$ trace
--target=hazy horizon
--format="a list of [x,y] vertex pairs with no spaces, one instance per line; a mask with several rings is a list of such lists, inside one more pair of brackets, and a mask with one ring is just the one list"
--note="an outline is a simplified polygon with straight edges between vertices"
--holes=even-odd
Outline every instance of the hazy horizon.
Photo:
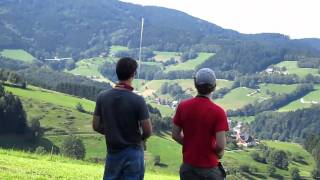
[[229,0],[220,1],[214,0],[204,0],[200,1],[192,0],[176,0],[172,1],[166,0],[123,0],[121,1],[137,4],[159,6],[178,10],[210,22],[227,29],[235,30],[241,33],[249,34],[264,33],[279,33],[287,35],[292,39],[311,38],[320,38],[320,24],[317,24],[318,19],[317,8],[320,7],[320,2],[315,0],[302,1],[296,0],[284,0],[280,1],[274,0],[263,0],[259,1],[253,0],[243,0],[239,1]]

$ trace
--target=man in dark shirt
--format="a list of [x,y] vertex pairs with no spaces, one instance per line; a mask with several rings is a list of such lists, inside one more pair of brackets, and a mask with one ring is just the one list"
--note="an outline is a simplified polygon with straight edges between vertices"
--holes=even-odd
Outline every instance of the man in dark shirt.
[[151,137],[152,127],[149,118],[149,114],[146,103],[142,97],[132,92],[133,90],[131,84],[134,78],[137,67],[137,63],[134,59],[128,58],[123,58],[118,61],[116,68],[116,72],[119,82],[113,89],[105,91],[99,94],[97,100],[93,118],[93,129],[101,134],[105,135],[108,155],[106,161],[104,177],[105,180],[116,180],[120,179],[141,180],[144,178],[144,160],[143,145],[147,138]]
[[210,97],[216,86],[216,78],[214,73],[211,69],[203,68],[196,73],[195,80],[195,85],[198,92],[198,95],[194,98],[181,102],[177,108],[176,113],[173,119],[174,127],[173,126],[172,138],[183,146],[183,163],[180,169],[180,180],[220,180],[224,179],[224,170],[218,160],[223,156],[226,142],[225,131],[228,131],[227,117],[225,111],[220,107],[211,101]]

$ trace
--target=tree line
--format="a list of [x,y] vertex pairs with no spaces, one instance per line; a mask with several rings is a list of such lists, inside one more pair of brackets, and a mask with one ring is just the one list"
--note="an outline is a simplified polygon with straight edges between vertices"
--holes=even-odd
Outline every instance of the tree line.
[[257,137],[261,139],[268,139],[284,141],[293,141],[302,143],[306,141],[307,137],[311,132],[315,134],[320,135],[320,106],[316,105],[310,108],[297,110],[293,112],[264,112],[256,115],[255,120],[251,124],[251,132]]
[[106,90],[111,88],[111,85],[107,83],[103,83],[91,80],[87,78],[66,73],[62,72],[57,72],[45,67],[32,67],[22,70],[18,71],[17,73],[25,78],[28,82],[30,84],[44,88],[57,91],[89,99],[95,101],[97,96],[100,91]]
[[9,82],[11,86],[12,85],[17,86],[22,88],[26,88],[27,84],[25,79],[21,76],[16,73],[16,72],[4,69],[1,69],[0,67],[0,81],[5,82],[3,83]]
[[304,144],[304,148],[312,155],[316,163],[316,168],[312,171],[312,175],[314,179],[319,179],[320,177],[320,135],[318,134],[309,134],[303,144]]
[[287,94],[282,94],[273,96],[272,98],[265,100],[261,102],[255,102],[252,104],[247,105],[242,108],[235,110],[230,110],[227,112],[229,116],[253,116],[259,113],[266,111],[270,111],[275,110],[288,104],[293,101],[298,99],[304,96],[310,92],[314,90],[314,88],[312,84],[302,84],[298,86],[296,90],[291,93]]

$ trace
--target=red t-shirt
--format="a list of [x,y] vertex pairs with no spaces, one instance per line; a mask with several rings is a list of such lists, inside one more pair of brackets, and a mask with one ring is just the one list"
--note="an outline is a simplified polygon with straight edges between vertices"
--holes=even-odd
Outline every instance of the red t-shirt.
[[207,168],[217,167],[219,161],[217,156],[215,153],[216,140],[215,137],[216,132],[229,130],[226,113],[221,107],[213,103],[209,98],[203,97],[197,97],[181,102],[178,107],[175,115],[173,120],[174,124],[182,129],[184,135],[183,142],[183,162],[196,167]]

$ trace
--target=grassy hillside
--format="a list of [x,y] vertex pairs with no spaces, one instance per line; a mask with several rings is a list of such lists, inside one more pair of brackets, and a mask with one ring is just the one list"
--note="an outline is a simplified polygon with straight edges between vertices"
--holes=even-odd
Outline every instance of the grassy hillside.
[[[187,90],[191,91],[192,95],[196,93],[196,90],[194,86],[194,80],[192,79],[178,79],[176,80],[153,80],[146,83],[144,85],[141,89],[141,91],[150,90],[152,90],[159,93],[160,89],[162,85],[163,84],[167,82],[167,83],[172,84],[176,83],[180,85],[182,88],[182,89],[186,91]],[[227,87],[229,88],[231,87],[233,82],[231,81],[222,79],[218,79],[217,82],[217,90]]]
[[304,77],[309,74],[315,75],[319,75],[318,70],[319,69],[309,68],[299,68],[297,64],[297,61],[284,61],[276,65],[278,67],[284,67],[286,68],[288,73],[291,74],[295,74],[299,76],[300,77]]
[[309,93],[303,97],[297,100],[292,102],[285,106],[279,109],[279,111],[293,111],[299,109],[311,107],[314,104],[320,104],[320,85],[317,85],[313,87],[315,87],[315,91],[313,91]]
[[168,66],[166,70],[164,71],[166,72],[182,70],[195,70],[195,68],[199,65],[203,63],[210,57],[214,55],[213,53],[198,53],[198,57],[194,59],[189,60],[185,62],[176,64],[177,65],[172,65]]
[[32,55],[25,51],[21,49],[7,49],[0,51],[0,56],[3,56],[7,58],[18,60],[31,63],[32,62],[35,60],[35,56],[34,58]]
[[[95,133],[91,129],[91,115],[84,114],[76,111],[74,105],[79,101],[85,104],[86,100],[79,99],[60,93],[53,92],[33,87],[29,90],[24,90],[6,87],[7,90],[19,95],[28,114],[28,118],[33,117],[41,116],[41,125],[46,131],[39,145],[49,144],[59,147],[69,132],[80,137],[84,142],[86,149],[86,160],[93,160],[95,157],[101,159],[105,157],[106,150],[104,137]],[[97,178],[99,178],[103,170],[102,166],[91,164],[87,167],[86,163],[75,161],[63,160],[62,165],[60,160],[56,159],[52,162],[47,162],[47,156],[42,156],[39,158],[33,154],[30,159],[21,159],[30,156],[23,153],[23,157],[11,157],[10,153],[0,150],[0,162],[4,161],[1,166],[6,168],[0,168],[0,173],[1,177],[7,177],[13,179],[24,176],[32,179],[31,174],[35,177],[42,176],[48,176],[72,179],[73,175],[78,173],[72,171],[72,169],[81,169],[81,167],[88,168],[86,172],[79,172],[78,175],[83,173],[83,177],[87,177],[91,176],[91,171],[95,173]],[[173,179],[179,179],[176,177],[182,159],[181,150],[181,146],[172,141],[169,134],[165,133],[159,136],[153,136],[148,142],[146,156],[148,178]],[[251,175],[247,174],[244,176],[254,179],[259,179],[267,177],[266,173],[267,165],[253,161],[250,154],[254,149],[242,151],[228,151],[223,159],[224,164],[228,167],[238,167],[242,164],[248,164],[250,161],[250,165],[258,168],[258,173]],[[308,165],[294,162],[290,163],[290,167],[295,166],[299,168],[303,176],[309,176],[308,174],[314,165],[311,156],[303,150],[301,146],[289,143],[273,142],[267,141],[268,145],[275,147],[280,147],[287,151],[292,151],[293,155],[297,153],[303,156]],[[16,140],[6,137],[1,137],[1,145],[5,140],[8,144],[15,140],[19,144],[23,144],[27,142],[17,138]],[[160,161],[165,166],[161,167],[153,165],[155,156],[160,156]],[[283,170],[277,169],[277,173],[282,176],[289,177],[289,172]],[[20,171],[19,168],[27,166],[27,164],[37,164],[32,168],[27,167]],[[71,169],[69,175],[66,171],[62,171],[57,167],[62,167],[66,169]],[[87,104],[87,108],[94,107],[94,102]],[[157,176],[154,174],[167,174],[172,176],[165,176],[163,175]],[[66,99],[75,104],[68,104]],[[3,157],[1,153],[7,154]],[[37,166],[42,163],[42,167]]]
[[179,62],[181,57],[181,53],[175,52],[166,52],[158,51],[154,51],[155,56],[154,59],[159,62],[165,62],[171,59],[172,58]]
[[10,87],[6,86],[5,89],[10,92],[22,98],[23,99],[31,99],[35,100],[49,103],[69,108],[75,108],[75,107],[77,103],[81,103],[85,110],[92,112],[93,112],[94,107],[95,103],[89,100],[83,99],[85,98],[80,98],[61,93],[44,89],[37,87],[32,86],[28,86],[28,89],[23,89]]
[[315,166],[315,162],[311,155],[299,145],[294,143],[283,142],[277,141],[262,141],[264,142],[270,147],[272,147],[276,149],[281,150],[287,151],[295,155],[299,155],[303,157],[306,162],[306,164],[304,165],[300,163],[294,162],[290,163],[289,168],[295,167],[299,168],[300,172],[300,175],[306,177],[310,177],[310,173],[313,169]]
[[84,76],[97,81],[103,82],[107,82],[113,84],[115,84],[107,78],[102,75],[99,70],[99,66],[100,67],[107,61],[114,61],[118,60],[114,57],[114,54],[120,51],[127,50],[128,50],[128,48],[123,46],[112,46],[111,45],[110,50],[108,57],[95,57],[81,60],[76,63],[76,68],[70,71],[65,71],[76,75],[79,75]]
[[254,102],[255,101],[262,101],[270,97],[262,92],[255,92],[257,91],[249,88],[241,87],[232,90],[221,99],[216,99],[215,102],[223,107],[223,108],[228,109],[237,109]]
[[261,84],[259,85],[261,92],[262,92],[266,94],[269,92],[275,93],[278,94],[287,94],[293,92],[298,86],[298,84],[287,85],[283,84]]
[[116,53],[120,51],[124,51],[129,50],[128,48],[124,46],[114,45],[115,46],[111,46],[109,54],[112,56]]
[[[41,155],[33,154],[22,152],[17,151],[5,150],[0,149],[0,163],[1,161],[0,175],[1,179],[24,179],[28,180],[39,179],[81,179],[85,180],[90,179],[101,179],[103,175],[104,167],[100,164],[94,164],[81,161],[72,160],[70,159],[58,156]],[[152,173],[147,172],[145,178],[147,180],[159,179],[164,180],[177,180],[178,177],[162,175],[158,174]]]

